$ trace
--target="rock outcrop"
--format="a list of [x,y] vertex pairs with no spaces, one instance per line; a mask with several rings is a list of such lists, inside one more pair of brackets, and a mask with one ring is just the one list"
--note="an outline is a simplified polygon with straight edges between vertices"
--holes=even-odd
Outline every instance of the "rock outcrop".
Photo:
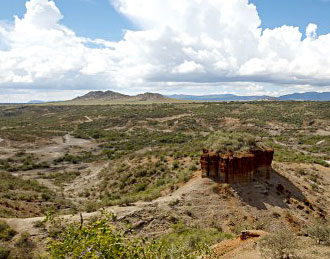
[[203,150],[203,154],[201,157],[201,163],[202,175],[203,177],[218,178],[221,182],[226,183],[248,183],[260,178],[266,179],[270,177],[271,167],[272,162],[274,153],[274,149],[261,149],[257,148],[249,151],[249,152],[234,154],[236,153],[227,153],[223,154],[215,152],[210,152],[207,150]]

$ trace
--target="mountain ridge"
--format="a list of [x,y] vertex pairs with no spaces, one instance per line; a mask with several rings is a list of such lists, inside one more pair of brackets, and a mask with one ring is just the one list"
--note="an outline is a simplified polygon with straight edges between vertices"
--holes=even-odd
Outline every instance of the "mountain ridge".
[[114,102],[118,101],[141,102],[151,101],[152,102],[157,102],[165,100],[188,101],[220,102],[241,101],[330,101],[330,92],[315,92],[295,93],[274,97],[266,95],[259,95],[243,96],[231,94],[224,94],[202,95],[186,95],[182,94],[168,95],[164,95],[157,93],[146,92],[146,93],[134,95],[128,95],[108,90],[109,91],[91,91],[84,95],[75,98],[70,101],[74,101],[82,102],[95,101]]
[[81,101],[102,100],[106,101],[117,100],[121,100],[125,99],[132,100],[146,101],[151,100],[161,100],[166,98],[166,97],[158,93],[152,93],[148,92],[141,94],[140,94],[133,96],[127,95],[120,93],[112,91],[92,91],[82,96],[73,99],[73,101]]
[[330,92],[321,92],[323,93],[315,92],[306,92],[304,93],[295,93],[284,95],[278,97],[274,97],[265,95],[258,96],[258,95],[245,96],[241,96],[232,94],[226,94],[204,95],[171,95],[167,97],[177,99],[195,101],[258,101],[262,100],[275,101],[330,101]]
[[282,101],[289,100],[308,101],[330,101],[330,92],[306,92],[304,93],[297,93],[280,96],[278,99]]

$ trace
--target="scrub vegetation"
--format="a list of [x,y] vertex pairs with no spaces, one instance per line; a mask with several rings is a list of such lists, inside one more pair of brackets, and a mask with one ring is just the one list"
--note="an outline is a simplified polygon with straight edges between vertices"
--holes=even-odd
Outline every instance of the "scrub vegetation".
[[[325,192],[327,177],[320,172],[328,169],[330,161],[330,102],[275,102],[196,103],[161,103],[153,104],[77,105],[22,105],[0,106],[0,218],[29,218],[54,214],[59,217],[82,212],[93,213],[104,207],[114,206],[121,213],[129,211],[132,218],[124,214],[120,220],[114,220],[112,215],[104,215],[93,220],[86,220],[83,225],[73,222],[62,222],[60,228],[50,226],[49,222],[38,221],[35,225],[46,236],[51,238],[45,245],[46,259],[51,254],[52,258],[95,258],[102,253],[101,258],[196,258],[213,254],[211,246],[246,228],[266,228],[261,218],[258,224],[252,220],[263,214],[249,218],[248,213],[235,211],[236,218],[229,213],[218,217],[208,212],[208,206],[216,206],[230,203],[241,208],[243,202],[255,206],[249,198],[241,197],[241,203],[233,202],[240,194],[238,190],[212,183],[211,192],[206,195],[194,181],[199,175],[199,160],[203,148],[226,152],[242,152],[255,147],[271,147],[275,149],[274,168],[298,179],[300,186],[306,193],[321,194]],[[23,251],[36,250],[36,237],[17,233],[0,220],[0,258],[14,258],[21,253],[33,258],[33,254]],[[306,212],[296,200],[290,200],[273,187],[273,192],[262,190],[264,200],[267,195],[275,195],[277,203],[271,204],[288,210],[295,205],[295,210]],[[309,236],[322,244],[327,244],[328,231],[320,231],[327,228],[314,225],[306,230]],[[319,205],[307,217],[314,213],[324,214],[327,209],[320,198],[315,198]],[[193,182],[182,193],[187,192],[190,200],[182,194],[183,201],[177,200],[178,191],[189,182]],[[213,204],[197,200],[202,195],[207,198],[217,194]],[[203,225],[200,220],[202,212],[210,214],[211,221]],[[265,242],[264,250],[273,250],[272,243],[279,235]],[[287,219],[281,213],[271,212],[275,221]],[[143,208],[144,204],[148,204],[157,212]],[[162,211],[164,206],[166,202],[167,211]],[[152,227],[154,221],[157,227]]]

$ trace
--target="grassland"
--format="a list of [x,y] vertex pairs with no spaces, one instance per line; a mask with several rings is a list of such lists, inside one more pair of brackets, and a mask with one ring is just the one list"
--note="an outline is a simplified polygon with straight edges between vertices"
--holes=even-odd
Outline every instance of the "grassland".
[[[225,145],[228,150],[240,148],[242,143],[250,145],[260,140],[275,149],[275,162],[278,167],[286,168],[293,163],[298,163],[302,169],[291,172],[303,179],[305,185],[318,192],[322,190],[322,179],[315,173],[322,167],[329,167],[330,159],[330,102],[251,102],[209,103],[112,103],[111,105],[89,102],[87,106],[75,103],[0,106],[0,217],[28,217],[41,216],[55,211],[59,214],[68,214],[79,211],[93,212],[100,208],[116,205],[129,206],[138,201],[149,202],[174,192],[196,175],[199,169],[199,158],[203,147],[214,144],[216,139],[222,139],[221,145]],[[222,229],[215,231],[216,227],[209,227],[204,231],[194,226],[182,226],[176,220],[179,216],[166,215],[160,216],[173,221],[173,230],[161,236],[160,242],[181,244],[185,247],[184,239],[189,239],[193,244],[200,234],[202,240],[213,243],[221,239],[224,235]],[[194,222],[194,210],[184,209],[184,218]],[[232,196],[224,192],[220,196],[225,200]],[[176,202],[172,201],[171,209],[176,207]],[[238,229],[239,224],[232,220],[236,225],[232,227]]]
[[[95,209],[101,206],[133,202],[139,200],[151,200],[170,190],[175,190],[182,183],[190,179],[198,168],[198,160],[202,148],[216,136],[221,136],[229,141],[235,133],[260,138],[270,146],[275,147],[275,159],[280,162],[317,163],[327,167],[330,154],[330,103],[300,102],[239,102],[237,103],[204,103],[132,105],[66,105],[4,106],[0,107],[0,136],[3,146],[0,158],[0,169],[5,175],[14,171],[16,177],[22,174],[33,180],[43,179],[52,191],[64,192],[61,197],[79,208]],[[98,161],[110,161],[109,165],[101,170],[97,177],[97,181],[88,184],[88,188],[76,189],[67,187],[74,184],[76,178],[87,176],[80,169]],[[51,156],[47,152],[47,145],[55,145],[60,141],[64,145],[68,134],[78,139],[84,139],[90,143],[88,149],[84,146],[79,147],[67,145],[62,151]],[[9,194],[7,190],[6,199],[27,201],[14,194]],[[52,189],[53,184],[61,189]]]

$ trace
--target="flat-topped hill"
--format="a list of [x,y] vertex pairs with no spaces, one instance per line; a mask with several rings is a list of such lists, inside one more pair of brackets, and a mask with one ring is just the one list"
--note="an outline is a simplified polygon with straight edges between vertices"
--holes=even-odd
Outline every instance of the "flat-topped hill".
[[74,101],[77,100],[82,100],[84,101],[101,99],[104,100],[114,100],[126,98],[129,98],[130,96],[115,92],[111,91],[92,91],[80,97],[73,99]]
[[112,91],[92,91],[84,95],[76,98],[72,100],[61,102],[55,103],[58,105],[64,104],[67,105],[101,105],[106,104],[104,105],[113,104],[144,104],[165,103],[185,103],[186,101],[175,99],[170,98],[162,95],[158,93],[152,93],[148,92],[141,94],[130,96],[132,95],[127,95],[120,93]]
[[248,133],[224,132],[216,132],[209,137],[205,143],[205,149],[215,152],[220,153],[230,153],[234,154],[245,153],[257,149],[262,150],[266,150],[270,148],[267,144],[262,141],[261,138],[259,139],[255,136]]

